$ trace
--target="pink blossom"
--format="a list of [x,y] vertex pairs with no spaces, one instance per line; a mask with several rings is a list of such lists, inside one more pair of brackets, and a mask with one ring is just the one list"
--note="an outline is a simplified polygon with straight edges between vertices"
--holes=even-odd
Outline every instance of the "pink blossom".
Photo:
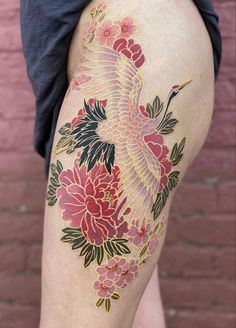
[[138,219],[132,221],[132,225],[128,232],[129,239],[134,245],[138,246],[147,242],[149,237],[149,233],[151,229],[151,224],[145,224],[145,220],[144,219],[140,227],[140,222]]
[[122,258],[119,263],[120,267],[122,268],[122,272],[118,275],[115,281],[115,285],[120,288],[123,288],[127,286],[127,284],[131,283],[136,276],[137,276],[138,270],[138,265],[136,260],[132,259],[131,258],[128,262],[126,259]]
[[119,33],[119,26],[115,25],[114,26],[110,20],[109,21],[105,21],[101,26],[97,28],[96,34],[99,44],[102,45],[112,46],[112,45]]
[[[127,260],[124,258],[120,258],[117,256],[111,259],[105,264],[101,265],[97,270],[97,271],[99,275],[98,282],[96,282],[96,289],[101,289],[101,283],[105,284],[108,288],[109,287],[114,285],[117,288],[124,288],[128,284],[137,276],[138,270],[138,265],[136,260],[134,259]],[[111,293],[115,290],[111,289]],[[109,280],[109,285],[108,283]]]
[[120,265],[120,261],[119,257],[114,257],[108,261],[108,263],[97,268],[97,272],[101,275],[104,275],[107,279],[111,279],[113,280],[122,273],[122,266]]
[[115,287],[112,281],[105,278],[105,276],[100,276],[94,283],[94,287],[97,292],[98,296],[103,298],[108,297],[114,293],[115,289]]
[[85,39],[89,39],[94,31],[95,31],[97,24],[98,23],[94,20],[91,20],[85,23],[84,31],[84,35]]
[[133,19],[129,17],[125,17],[122,21],[118,22],[118,24],[120,27],[121,32],[119,36],[122,37],[126,37],[126,38],[131,36],[135,32],[136,28],[136,25],[135,27]]
[[138,269],[138,265],[136,260],[135,259],[131,259],[127,260],[124,258],[120,258],[116,256],[108,261],[106,264],[100,266],[100,267],[96,269],[99,274],[98,282],[96,282],[95,290],[96,289],[101,289],[105,286],[101,286],[101,283],[107,287],[111,288],[110,292],[114,291],[112,287],[113,285],[117,288],[123,288],[133,280],[137,275]]

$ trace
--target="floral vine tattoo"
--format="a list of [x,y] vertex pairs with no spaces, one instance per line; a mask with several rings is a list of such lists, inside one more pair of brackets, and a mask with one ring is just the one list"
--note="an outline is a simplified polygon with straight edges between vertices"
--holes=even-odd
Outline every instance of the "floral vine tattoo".
[[85,268],[95,263],[97,279],[93,284],[98,296],[96,307],[104,307],[108,313],[113,301],[120,299],[120,292],[136,278],[140,266],[147,262],[156,249],[165,229],[166,222],[162,212],[170,193],[178,184],[180,171],[174,169],[182,159],[185,142],[185,137],[179,143],[175,143],[171,152],[165,143],[164,136],[173,132],[177,122],[169,108],[174,98],[190,81],[172,87],[165,103],[157,95],[153,101],[145,106],[139,103],[143,84],[140,69],[146,60],[141,47],[132,38],[136,30],[136,26],[132,18],[126,17],[116,23],[105,19],[105,5],[101,4],[90,11],[91,19],[84,25],[84,47],[82,60],[70,84],[68,93],[82,90],[86,96],[83,107],[79,109],[77,116],[59,129],[60,138],[54,150],[56,156],[62,153],[69,155],[75,154],[74,166],[66,170],[58,159],[51,166],[51,175],[48,188],[47,199],[49,206],[54,206],[57,202],[63,213],[63,219],[67,222],[61,240],[71,246],[72,250],[78,251]]

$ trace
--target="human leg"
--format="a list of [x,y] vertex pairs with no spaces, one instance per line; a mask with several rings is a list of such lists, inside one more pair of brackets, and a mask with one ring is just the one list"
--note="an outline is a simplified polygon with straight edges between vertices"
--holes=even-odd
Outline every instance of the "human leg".
[[[180,3],[175,1],[164,3],[160,1],[148,1],[148,5],[135,0],[129,1],[110,1],[105,10],[95,1],[85,11],[75,33],[69,58],[69,72],[71,83],[63,104],[54,143],[45,218],[43,265],[43,291],[41,328],[68,327],[131,327],[139,302],[156,266],[164,239],[171,199],[187,168],[201,147],[208,129],[213,105],[213,70],[212,55],[208,36],[195,8],[190,1]],[[193,40],[197,28],[198,36]]]

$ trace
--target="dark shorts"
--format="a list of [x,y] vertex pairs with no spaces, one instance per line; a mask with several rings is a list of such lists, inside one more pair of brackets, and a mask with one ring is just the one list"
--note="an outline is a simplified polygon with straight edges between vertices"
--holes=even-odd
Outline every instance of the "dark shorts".
[[[36,99],[35,141],[34,143],[36,151],[46,159],[46,174],[48,171],[51,151],[57,120],[64,96],[68,87],[67,72],[67,57],[72,37],[73,31],[79,20],[82,12],[90,0],[82,0],[72,1],[56,0],[41,1],[29,0],[27,1],[21,0],[21,25],[23,48],[27,66],[28,75],[31,82]],[[221,37],[218,25],[218,17],[214,9],[210,0],[194,0],[204,21],[210,37],[213,49],[215,76],[216,79],[219,71],[221,56]]]

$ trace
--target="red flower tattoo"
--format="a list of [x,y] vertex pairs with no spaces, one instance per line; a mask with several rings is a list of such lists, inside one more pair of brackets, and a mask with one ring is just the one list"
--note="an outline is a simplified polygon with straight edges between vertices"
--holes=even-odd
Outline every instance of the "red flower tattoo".
[[128,214],[131,210],[126,205],[126,199],[123,199],[118,205],[118,198],[120,198],[122,193],[119,189],[119,177],[120,171],[118,166],[113,167],[110,176],[104,165],[99,162],[95,165],[93,169],[88,173],[85,165],[79,166],[76,160],[73,170],[68,170],[64,171],[60,174],[59,179],[61,186],[57,191],[57,195],[59,199],[59,205],[64,210],[63,217],[66,220],[70,220],[70,226],[76,228],[81,228],[84,235],[90,243],[97,245],[101,245],[109,238],[115,237],[120,238],[128,231],[127,223],[124,219],[124,215]]

